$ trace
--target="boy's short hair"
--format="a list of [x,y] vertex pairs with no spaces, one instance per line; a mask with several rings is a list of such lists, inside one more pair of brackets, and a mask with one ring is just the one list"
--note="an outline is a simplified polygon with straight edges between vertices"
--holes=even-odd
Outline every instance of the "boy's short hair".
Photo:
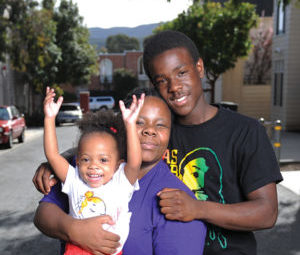
[[168,50],[176,48],[185,48],[190,54],[195,64],[196,64],[200,57],[199,52],[196,46],[192,40],[182,32],[170,30],[167,30],[154,35],[148,38],[144,41],[143,64],[146,73],[152,82],[150,71],[151,60],[158,55]]

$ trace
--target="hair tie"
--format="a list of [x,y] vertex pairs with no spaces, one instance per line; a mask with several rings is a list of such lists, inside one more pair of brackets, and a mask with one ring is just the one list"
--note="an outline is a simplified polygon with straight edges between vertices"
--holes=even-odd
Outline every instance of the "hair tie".
[[117,131],[114,127],[110,127],[110,129],[113,133],[117,133]]

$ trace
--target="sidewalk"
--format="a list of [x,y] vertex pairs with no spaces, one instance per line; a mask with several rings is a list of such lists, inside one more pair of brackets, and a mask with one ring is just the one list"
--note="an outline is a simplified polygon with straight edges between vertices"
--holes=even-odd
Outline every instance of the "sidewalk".
[[299,184],[300,176],[300,132],[287,132],[283,131],[282,133],[281,140],[280,163],[281,167],[282,166],[286,164],[291,164],[294,168],[294,169],[287,171],[281,171],[282,174],[284,179],[280,184],[281,185],[287,188],[292,191],[298,195],[300,195],[300,182]]
[[38,136],[43,135],[43,127],[27,127],[25,133],[25,138],[26,140],[30,140]]

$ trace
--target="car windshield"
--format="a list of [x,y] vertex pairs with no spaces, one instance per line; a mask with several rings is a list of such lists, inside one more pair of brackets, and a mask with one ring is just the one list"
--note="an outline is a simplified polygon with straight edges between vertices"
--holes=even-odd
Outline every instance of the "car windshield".
[[0,120],[9,120],[9,116],[8,112],[6,108],[0,108]]
[[78,107],[74,105],[62,105],[60,111],[71,111],[78,110]]

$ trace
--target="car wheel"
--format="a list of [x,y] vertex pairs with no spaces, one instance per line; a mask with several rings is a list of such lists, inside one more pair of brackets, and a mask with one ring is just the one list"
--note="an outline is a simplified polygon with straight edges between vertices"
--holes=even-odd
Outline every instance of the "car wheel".
[[6,144],[6,148],[12,148],[13,146],[13,139],[12,132],[10,132],[8,142]]
[[105,106],[103,106],[99,109],[102,110],[106,110],[109,109]]
[[25,139],[25,129],[23,129],[21,134],[18,138],[18,142],[21,143],[23,143]]

